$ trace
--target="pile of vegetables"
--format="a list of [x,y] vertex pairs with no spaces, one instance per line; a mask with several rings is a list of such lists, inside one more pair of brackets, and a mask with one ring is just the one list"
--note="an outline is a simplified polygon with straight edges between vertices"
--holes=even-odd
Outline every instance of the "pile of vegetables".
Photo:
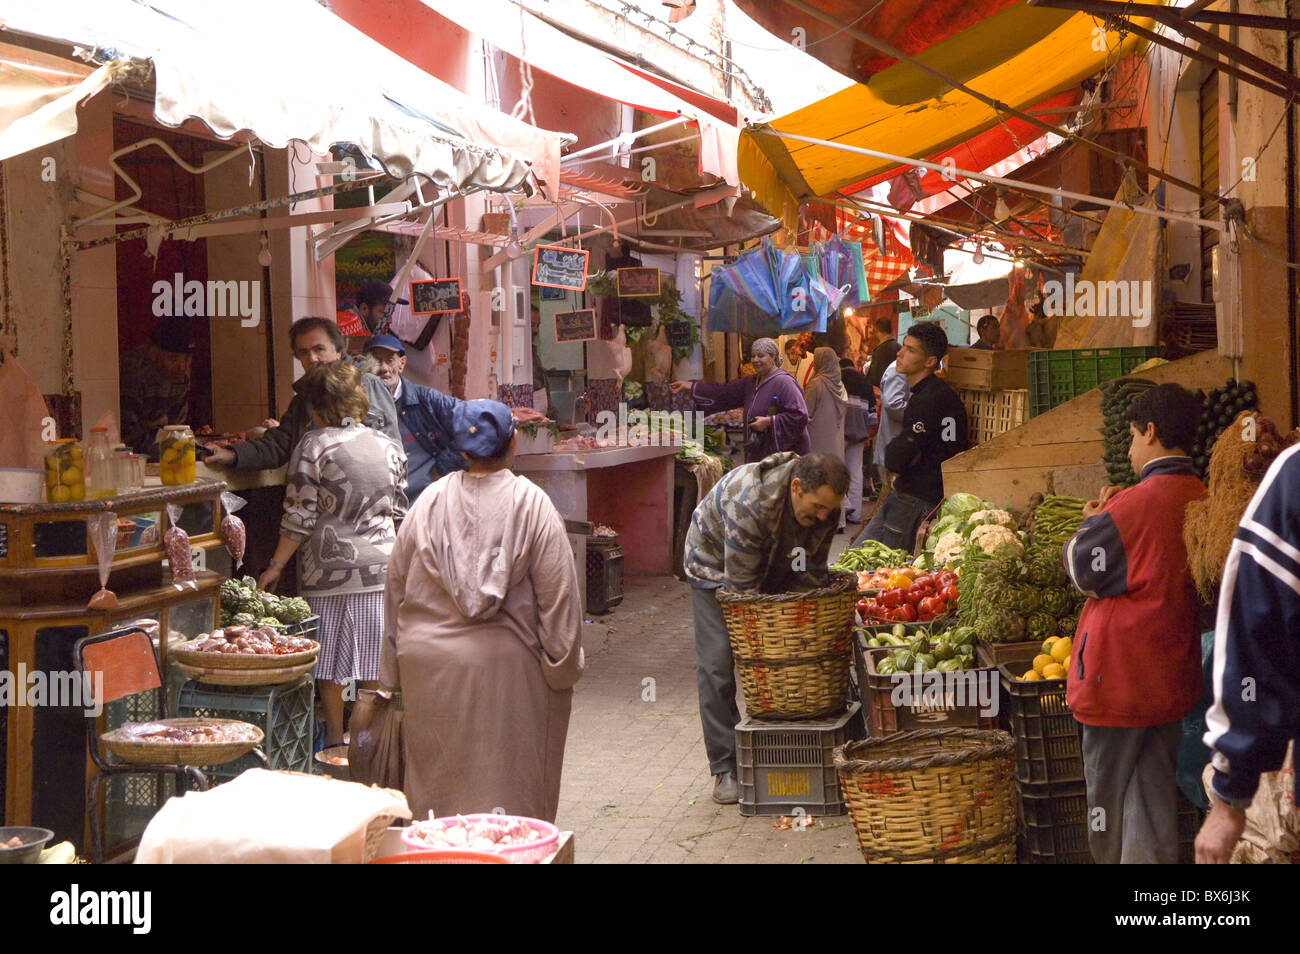
[[888,581],[891,585],[881,591],[878,597],[859,600],[857,606],[859,616],[867,623],[874,621],[927,622],[944,616],[956,609],[958,600],[958,574],[947,571],[918,575],[913,579],[904,570]]
[[1101,431],[1104,445],[1103,460],[1111,484],[1120,487],[1131,487],[1137,483],[1137,476],[1133,472],[1127,455],[1131,442],[1131,435],[1126,417],[1129,407],[1139,395],[1156,386],[1154,382],[1145,379],[1124,377],[1101,383],[1103,424]]
[[867,646],[894,646],[891,652],[881,655],[874,664],[878,675],[892,675],[896,673],[921,673],[933,670],[941,672],[965,670],[975,666],[974,643],[975,631],[970,627],[939,631],[916,628],[910,630],[901,624],[895,626],[891,632],[874,636],[867,640]]
[[1083,519],[1082,511],[1085,501],[1079,498],[1054,495],[1046,495],[1033,512],[1029,551],[1031,555],[1044,551],[1054,551],[1059,557],[1064,546],[1077,531]]
[[1198,474],[1204,481],[1208,476],[1211,451],[1219,435],[1233,423],[1241,412],[1258,410],[1258,401],[1255,383],[1251,381],[1239,381],[1229,378],[1222,388],[1214,388],[1206,395],[1202,394],[1203,402],[1202,418],[1198,426],[1196,442],[1193,447],[1188,449]]
[[995,508],[993,504],[970,494],[959,493],[951,496],[940,507],[937,519],[927,535],[923,557],[918,563],[925,568],[950,568],[960,564],[966,552],[971,549],[977,549],[986,554],[1013,555],[1024,553],[1025,535],[1018,531],[1015,519],[1008,510]]
[[284,598],[259,590],[252,576],[244,576],[242,580],[230,579],[222,581],[220,585],[220,604],[219,625],[223,627],[240,625],[252,628],[267,626],[282,628],[287,625],[299,623],[311,616],[311,610],[306,600],[299,597]]
[[906,566],[911,560],[911,554],[905,551],[893,549],[878,541],[868,540],[858,547],[845,550],[830,568],[843,572],[875,571],[882,568]]
[[1070,583],[1062,562],[1060,549],[1042,547],[1028,557],[981,555],[963,564],[959,587],[959,615],[963,623],[974,628],[983,641],[991,643],[1032,641],[1041,642],[1054,635],[1073,636],[1084,597]]

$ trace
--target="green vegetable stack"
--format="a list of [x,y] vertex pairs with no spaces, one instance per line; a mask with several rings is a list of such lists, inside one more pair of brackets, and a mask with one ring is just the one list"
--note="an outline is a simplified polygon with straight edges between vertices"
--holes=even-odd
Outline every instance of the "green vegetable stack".
[[1217,438],[1236,418],[1244,410],[1258,410],[1257,394],[1254,382],[1250,381],[1239,382],[1235,379],[1228,379],[1223,387],[1212,389],[1208,395],[1202,395],[1203,403],[1202,417],[1197,429],[1196,443],[1188,451],[1192,455],[1195,468],[1202,480],[1207,480],[1210,453]]
[[909,630],[904,624],[896,624],[890,632],[871,637],[867,642],[868,646],[883,646],[894,647],[890,653],[882,655],[876,662],[876,672],[880,675],[891,675],[897,672],[958,671],[975,667],[974,644],[975,630],[969,626],[937,632],[920,627]]
[[278,628],[301,622],[311,615],[310,607],[305,600],[299,597],[282,598],[270,593],[258,590],[255,579],[246,575],[242,580],[228,579],[220,583],[220,606],[219,625],[223,627],[233,625],[259,626],[268,625]]
[[1083,519],[1082,511],[1085,501],[1079,498],[1053,495],[1047,495],[1034,511],[1029,549],[1031,558],[1039,552],[1052,551],[1059,557],[1064,546],[1078,529]]
[[959,586],[958,612],[962,622],[976,631],[982,640],[991,644],[1033,640],[1040,642],[1053,635],[1073,635],[1083,598],[1070,583],[1061,560],[1061,547],[1052,548],[1044,544],[1027,559],[1012,556],[967,558],[963,565]]
[[1156,386],[1154,382],[1138,378],[1118,378],[1103,383],[1100,387],[1102,394],[1101,408],[1104,420],[1101,431],[1104,441],[1103,459],[1111,484],[1120,487],[1131,487],[1137,483],[1137,476],[1133,473],[1127,454],[1132,439],[1126,415],[1131,404],[1139,395]]
[[885,567],[905,567],[911,562],[912,556],[906,551],[893,549],[878,541],[865,541],[860,547],[846,550],[830,568],[843,572],[872,571]]

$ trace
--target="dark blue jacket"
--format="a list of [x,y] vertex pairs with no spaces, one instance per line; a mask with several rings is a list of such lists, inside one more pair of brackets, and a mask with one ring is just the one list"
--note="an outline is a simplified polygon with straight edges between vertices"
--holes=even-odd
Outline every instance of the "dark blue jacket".
[[1233,801],[1249,800],[1256,792],[1261,772],[1280,770],[1288,742],[1300,736],[1300,595],[1300,448],[1299,444],[1283,452],[1271,466],[1241,520],[1226,563],[1220,592],[1213,659],[1214,703],[1207,713],[1205,743],[1214,750],[1212,787],[1220,797]]
[[452,414],[459,400],[434,389],[403,380],[400,392],[395,400],[402,443],[407,456],[407,498],[411,504],[429,484],[451,472],[465,468],[464,460],[453,445]]

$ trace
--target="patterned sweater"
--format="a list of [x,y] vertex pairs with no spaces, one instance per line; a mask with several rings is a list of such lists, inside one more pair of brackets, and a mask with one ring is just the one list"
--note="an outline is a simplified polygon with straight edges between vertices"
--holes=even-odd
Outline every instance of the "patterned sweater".
[[302,543],[298,551],[299,585],[305,595],[341,595],[383,590],[395,536],[395,523],[405,515],[405,455],[399,444],[379,431],[357,423],[344,427],[323,427],[305,433],[289,459],[281,534]]
[[824,522],[805,528],[794,519],[789,487],[797,454],[790,452],[771,455],[756,463],[744,465],[726,474],[695,508],[685,546],[684,570],[694,586],[771,593],[807,591],[829,583],[828,556],[839,518],[839,510],[833,511]]

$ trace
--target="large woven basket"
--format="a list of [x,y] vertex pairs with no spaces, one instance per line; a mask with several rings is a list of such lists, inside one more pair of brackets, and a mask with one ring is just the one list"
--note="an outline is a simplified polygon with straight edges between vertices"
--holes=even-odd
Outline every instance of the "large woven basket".
[[851,660],[851,639],[857,580],[852,576],[834,575],[829,587],[802,593],[766,594],[717,592],[740,677],[747,711],[752,718],[785,720],[824,717],[842,712],[846,704]]
[[836,747],[833,756],[841,787],[866,863],[942,864],[998,864],[1015,862],[1017,822],[1014,782],[1015,744],[1008,732],[960,728],[910,730]]

